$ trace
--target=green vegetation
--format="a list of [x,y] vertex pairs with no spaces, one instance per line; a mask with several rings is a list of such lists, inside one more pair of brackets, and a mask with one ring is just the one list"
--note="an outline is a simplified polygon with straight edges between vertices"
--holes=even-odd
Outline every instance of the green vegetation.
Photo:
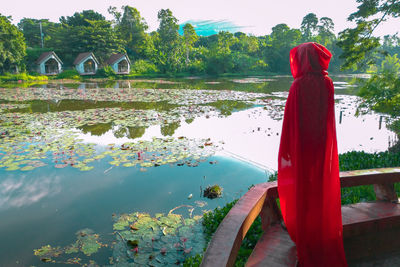
[[47,81],[48,79],[48,77],[47,76],[39,75],[30,75],[26,73],[12,74],[8,73],[4,73],[4,75],[1,75],[0,78],[0,82],[13,82],[32,81]]
[[73,69],[74,70],[65,70],[61,73],[56,76],[56,79],[65,79],[80,80],[81,78],[77,70]]
[[0,14],[0,74],[6,71],[14,70],[16,72],[23,67],[22,61],[24,56],[26,55],[26,45],[24,41],[24,37],[21,31],[19,31],[17,27],[12,24],[9,17],[5,17]]
[[[160,23],[158,30],[147,33],[148,25],[135,7],[124,6],[120,9],[111,6],[107,11],[113,16],[113,20],[107,20],[103,15],[92,10],[86,10],[75,13],[71,16],[61,17],[58,23],[51,22],[47,19],[40,19],[24,18],[18,24],[18,28],[10,24],[7,18],[2,17],[8,26],[0,26],[5,29],[12,29],[14,35],[10,38],[13,43],[20,43],[14,50],[7,51],[10,58],[0,72],[11,71],[17,71],[16,66],[26,67],[29,71],[36,69],[36,61],[40,54],[47,51],[54,51],[63,61],[63,68],[67,70],[72,68],[74,59],[79,53],[92,51],[103,67],[108,57],[113,53],[127,53],[132,63],[131,74],[125,77],[149,75],[184,76],[192,75],[255,74],[278,73],[289,74],[288,56],[291,48],[303,42],[312,41],[321,42],[333,52],[334,56],[329,69],[334,72],[339,70],[340,62],[338,56],[341,51],[335,43],[334,24],[330,18],[319,18],[313,13],[307,14],[304,18],[300,29],[292,28],[285,24],[279,24],[272,28],[272,32],[263,36],[254,36],[239,32],[233,34],[229,32],[222,31],[210,36],[198,36],[195,29],[191,24],[179,25],[178,20],[169,9],[161,9],[157,16]],[[110,78],[114,76],[105,68],[94,77]],[[42,25],[43,39],[40,35],[40,25]],[[181,26],[183,35],[178,33]]]
[[[340,169],[342,171],[376,168],[400,166],[400,152],[396,153],[384,152],[369,154],[369,153],[353,151],[339,155]],[[259,215],[250,228],[243,241],[236,260],[235,266],[244,266],[255,245],[262,234],[261,221]],[[211,212],[204,214],[203,219],[204,232],[208,243],[211,240],[212,236],[224,218],[237,201],[237,200],[226,204],[224,207],[215,209]],[[342,189],[342,204],[349,204],[358,202],[375,200],[375,195],[372,184],[368,186],[361,186]],[[203,257],[199,254],[185,260],[184,266],[199,266]],[[275,181],[278,173],[270,174],[269,181]],[[400,194],[400,182],[394,185],[397,193]]]
[[215,185],[206,187],[204,190],[203,195],[205,197],[212,199],[216,198],[221,197],[223,189],[218,185],[217,184]]

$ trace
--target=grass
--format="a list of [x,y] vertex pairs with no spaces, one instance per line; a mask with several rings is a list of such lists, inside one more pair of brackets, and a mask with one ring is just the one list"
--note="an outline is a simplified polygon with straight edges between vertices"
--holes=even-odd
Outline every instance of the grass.
[[4,74],[0,76],[0,82],[17,82],[22,83],[20,82],[35,81],[47,81],[48,79],[48,77],[43,75],[31,75],[26,73],[12,74],[8,73],[4,73]]

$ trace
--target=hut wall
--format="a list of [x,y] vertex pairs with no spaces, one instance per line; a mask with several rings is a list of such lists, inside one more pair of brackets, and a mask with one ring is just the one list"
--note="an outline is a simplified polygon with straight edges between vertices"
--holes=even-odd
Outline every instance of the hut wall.
[[98,68],[98,65],[94,59],[90,56],[91,57],[88,57],[80,63],[79,64],[75,66],[76,70],[80,73],[78,74],[86,74],[84,70],[84,63],[90,59],[93,60],[95,68],[95,72],[97,72]]
[[58,63],[58,73],[61,73],[62,71],[62,66],[55,56],[53,55],[52,55],[45,60],[46,61],[40,62],[42,63],[38,65],[38,72],[43,75],[46,75],[47,74],[45,69],[45,65],[48,60],[53,59]]
[[121,61],[126,60],[127,62],[128,68],[127,73],[131,72],[130,71],[130,66],[129,61],[125,58],[127,57],[122,57],[113,64],[111,66],[114,71],[114,72],[118,74],[119,73],[118,69],[118,65]]

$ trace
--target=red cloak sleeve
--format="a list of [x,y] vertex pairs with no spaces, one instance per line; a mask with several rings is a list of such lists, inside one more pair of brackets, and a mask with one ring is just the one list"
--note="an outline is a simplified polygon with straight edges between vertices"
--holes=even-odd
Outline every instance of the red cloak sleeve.
[[290,52],[290,65],[294,80],[289,92],[286,104],[278,160],[278,188],[282,213],[290,237],[296,244],[299,263],[303,267],[335,266],[336,267],[347,266],[343,246],[341,208],[339,170],[335,123],[334,108],[334,89],[332,81],[327,74],[331,53],[324,47],[316,43],[306,43],[293,48]]

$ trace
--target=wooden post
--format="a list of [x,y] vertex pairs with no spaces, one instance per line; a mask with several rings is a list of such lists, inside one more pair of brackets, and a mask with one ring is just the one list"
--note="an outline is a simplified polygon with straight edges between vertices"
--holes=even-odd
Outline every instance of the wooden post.
[[390,183],[386,183],[382,184],[374,184],[374,190],[376,195],[376,199],[379,201],[392,202],[397,203],[400,201],[399,200],[396,193],[394,188],[394,184]]

